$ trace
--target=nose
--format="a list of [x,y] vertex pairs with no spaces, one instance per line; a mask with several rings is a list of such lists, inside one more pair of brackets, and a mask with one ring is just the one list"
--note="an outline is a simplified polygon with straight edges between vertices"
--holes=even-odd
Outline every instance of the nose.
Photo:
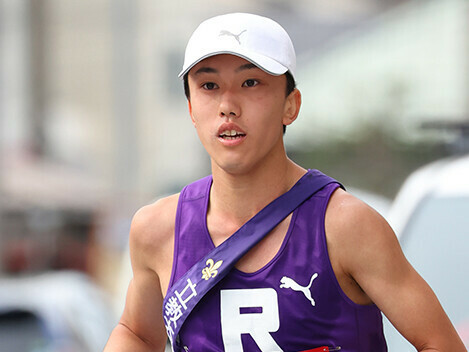
[[219,116],[222,117],[239,117],[241,113],[241,109],[240,106],[237,101],[235,95],[229,92],[225,92],[221,97],[221,100],[219,106]]

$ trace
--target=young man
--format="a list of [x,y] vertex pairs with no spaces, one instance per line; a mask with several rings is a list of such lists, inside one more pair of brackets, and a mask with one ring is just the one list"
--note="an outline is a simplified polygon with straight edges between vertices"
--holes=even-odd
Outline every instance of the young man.
[[[130,245],[133,273],[122,318],[109,339],[105,351],[163,351],[167,339],[166,332],[177,326],[178,320],[164,322],[163,315],[163,300],[169,288],[197,261],[223,242],[268,204],[292,188],[308,172],[286,156],[283,140],[284,127],[294,122],[298,115],[301,103],[301,94],[294,86],[295,53],[288,34],[276,22],[260,16],[236,13],[216,17],[203,22],[194,33],[187,45],[184,66],[182,71],[191,119],[200,139],[211,159],[212,175],[186,187],[181,193],[160,200],[139,210],[133,220],[130,236]],[[235,266],[198,304],[184,323],[177,338],[184,351],[304,351],[324,346],[330,350],[355,351],[386,351],[381,319],[381,310],[402,334],[420,351],[465,351],[463,344],[432,291],[406,260],[394,234],[383,218],[372,209],[340,188],[337,183],[331,183],[309,198],[282,221],[264,238],[237,262]],[[212,260],[208,268],[217,269]]]

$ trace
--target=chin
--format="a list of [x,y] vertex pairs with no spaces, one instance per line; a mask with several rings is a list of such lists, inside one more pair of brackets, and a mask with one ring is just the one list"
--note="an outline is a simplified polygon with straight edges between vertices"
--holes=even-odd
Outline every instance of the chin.
[[227,164],[223,165],[219,165],[219,167],[218,168],[224,172],[233,175],[237,175],[242,174],[245,172],[245,168],[238,164],[231,164],[225,165]]
[[244,157],[244,160],[240,160],[239,162],[230,161],[232,162],[218,163],[216,164],[216,168],[228,174],[233,175],[245,175],[251,173],[261,166],[260,164],[256,163],[248,163],[246,159]]
[[227,161],[218,161],[212,160],[212,165],[214,165],[215,166],[211,168],[213,169],[217,169],[221,171],[225,172],[229,174],[241,174],[245,172],[249,167],[242,160],[238,161],[233,160]]

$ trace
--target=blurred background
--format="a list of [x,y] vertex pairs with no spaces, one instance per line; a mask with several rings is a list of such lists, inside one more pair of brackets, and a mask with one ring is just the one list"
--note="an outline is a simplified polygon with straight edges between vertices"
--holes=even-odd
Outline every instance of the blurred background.
[[[190,121],[181,81],[177,78],[187,39],[201,21],[214,15],[237,11],[266,15],[280,22],[291,35],[298,54],[297,82],[304,98],[299,120],[288,128],[285,138],[289,156],[307,168],[318,168],[339,180],[387,217],[406,178],[422,166],[438,160],[462,159],[469,149],[469,0],[295,0],[180,1],[122,0],[0,0],[0,351],[100,351],[122,311],[126,287],[131,277],[126,246],[131,218],[138,208],[166,194],[177,192],[186,184],[210,173],[210,164]],[[469,335],[469,307],[456,323],[461,334]],[[458,223],[464,248],[469,243],[466,223]],[[469,199],[465,193],[460,218],[467,218]],[[461,175],[456,183],[464,187],[469,181]],[[439,167],[426,177],[433,182]],[[463,283],[468,288],[467,274],[462,273]]]

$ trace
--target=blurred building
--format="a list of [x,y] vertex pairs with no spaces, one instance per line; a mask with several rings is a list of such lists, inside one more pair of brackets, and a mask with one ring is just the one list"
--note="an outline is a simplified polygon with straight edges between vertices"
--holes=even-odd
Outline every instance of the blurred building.
[[352,138],[364,128],[373,127],[386,130],[398,139],[406,141],[418,138],[440,138],[445,137],[441,130],[433,134],[421,129],[422,124],[435,121],[444,122],[469,122],[469,2],[465,0],[438,0],[422,1],[416,0],[403,3],[330,40],[320,51],[313,51],[300,57],[299,86],[304,96],[301,116],[290,129],[287,138],[292,148],[309,148],[325,141]]

